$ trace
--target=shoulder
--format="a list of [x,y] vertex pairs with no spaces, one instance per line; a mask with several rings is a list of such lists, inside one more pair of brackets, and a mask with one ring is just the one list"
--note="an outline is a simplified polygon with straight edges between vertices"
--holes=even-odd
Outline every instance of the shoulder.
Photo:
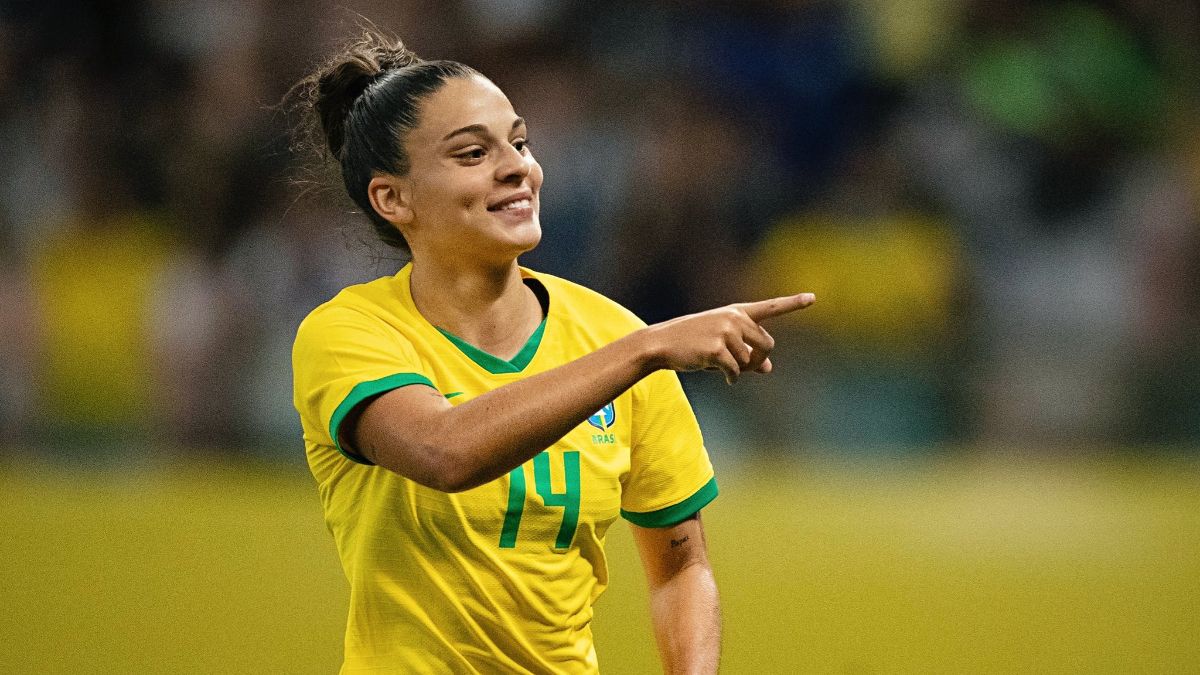
[[330,333],[349,329],[358,331],[385,332],[390,318],[398,314],[402,309],[394,291],[395,281],[394,277],[384,277],[365,283],[346,287],[335,296],[312,310],[301,322],[297,331],[297,345],[307,341],[329,339]]
[[598,292],[572,281],[549,274],[524,269],[527,275],[541,282],[546,288],[551,300],[552,311],[557,312],[564,320],[595,325],[608,325],[620,333],[626,333],[645,327],[645,322],[624,306]]

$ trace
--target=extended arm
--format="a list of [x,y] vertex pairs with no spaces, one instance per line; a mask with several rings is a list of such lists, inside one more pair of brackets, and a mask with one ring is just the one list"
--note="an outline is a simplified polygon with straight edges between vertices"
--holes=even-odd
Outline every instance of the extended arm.
[[390,391],[367,405],[358,421],[352,447],[377,464],[438,490],[457,491],[480,485],[501,476],[548,447],[654,369],[650,347],[644,335],[636,333],[581,358],[544,373],[506,385],[455,407],[431,387],[415,385]]
[[345,441],[371,461],[429,487],[447,491],[461,491],[492,481],[545,449],[641,379],[657,369],[692,370],[711,368],[722,370],[731,382],[745,371],[770,372],[768,355],[775,342],[757,322],[811,305],[813,296],[806,294],[721,308],[683,317],[644,328],[570,363],[504,386],[455,407],[434,390],[419,384],[392,390],[365,404],[357,417],[351,416],[342,427]]
[[698,514],[670,528],[647,528],[631,525],[647,576],[654,630],[665,673],[707,674],[717,672],[720,650],[720,614],[717,588],[708,559],[702,523]]

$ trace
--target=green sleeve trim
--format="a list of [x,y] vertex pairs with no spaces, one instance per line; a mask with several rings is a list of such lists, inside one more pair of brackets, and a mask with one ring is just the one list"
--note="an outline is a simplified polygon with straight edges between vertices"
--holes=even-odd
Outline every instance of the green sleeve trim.
[[546,325],[546,319],[543,319],[521,350],[512,359],[507,361],[486,352],[482,350],[441,328],[436,329],[469,358],[478,365],[491,374],[518,373],[522,371],[534,357],[540,345]]
[[621,516],[630,522],[641,527],[656,528],[671,527],[685,520],[699,511],[718,496],[718,488],[715,476],[702,487],[689,497],[680,503],[651,512],[633,512],[621,509]]
[[394,389],[415,384],[421,384],[433,387],[433,383],[425,376],[414,373],[399,373],[376,380],[362,383],[355,386],[336,409],[331,417],[330,426],[330,433],[336,447],[340,453],[348,459],[361,464],[373,465],[369,460],[346,449],[341,446],[339,437],[340,427],[346,416],[357,406],[365,400]]

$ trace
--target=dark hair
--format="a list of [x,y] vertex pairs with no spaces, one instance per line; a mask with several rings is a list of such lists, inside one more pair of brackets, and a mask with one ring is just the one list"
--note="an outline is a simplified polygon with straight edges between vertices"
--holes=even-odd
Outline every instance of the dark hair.
[[379,237],[385,244],[407,251],[408,246],[400,232],[374,209],[369,199],[366,187],[377,172],[405,176],[411,167],[403,145],[404,135],[419,125],[419,105],[428,96],[440,89],[448,79],[480,74],[470,67],[455,61],[421,59],[396,39],[391,39],[371,30],[348,45],[328,62],[297,85],[304,104],[314,112],[329,152],[339,164],[346,191],[355,203],[370,219]]

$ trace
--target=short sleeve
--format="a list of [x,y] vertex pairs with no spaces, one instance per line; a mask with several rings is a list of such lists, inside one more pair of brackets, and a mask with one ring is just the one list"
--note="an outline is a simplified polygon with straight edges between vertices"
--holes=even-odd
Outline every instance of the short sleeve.
[[675,371],[660,370],[645,378],[632,389],[633,402],[630,470],[622,484],[622,516],[634,524],[645,527],[670,527],[686,519],[714,500],[718,493],[713,468],[705,448],[697,420],[687,400]]
[[393,389],[414,384],[434,386],[430,378],[421,372],[420,360],[411,343],[382,321],[356,309],[336,306],[324,306],[311,313],[299,327],[293,351],[294,399],[306,436],[315,443],[336,447],[346,458],[364,464],[372,463],[339,441],[340,426],[350,412],[362,402]]

